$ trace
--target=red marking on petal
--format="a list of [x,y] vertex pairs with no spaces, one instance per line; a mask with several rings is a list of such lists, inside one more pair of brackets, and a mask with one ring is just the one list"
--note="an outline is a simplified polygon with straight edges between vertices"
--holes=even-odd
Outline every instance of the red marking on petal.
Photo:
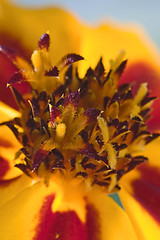
[[36,234],[33,240],[67,240],[99,240],[100,238],[100,233],[99,218],[98,213],[95,208],[91,205],[87,205],[87,209],[86,224],[82,223],[74,211],[61,212],[57,212],[53,213],[51,209],[53,201],[54,201],[54,195],[50,195],[45,198],[45,199],[39,213],[39,223],[35,230]]
[[[133,91],[135,93],[142,82],[148,82],[148,87],[151,92],[152,96],[160,97],[160,76],[154,68],[148,64],[143,62],[138,62],[131,65],[127,66],[123,73],[122,77],[120,78],[119,85],[125,83],[130,83],[134,82],[135,84]],[[153,103],[153,110],[151,114],[152,116],[152,120],[151,118],[148,122],[149,129],[150,131],[154,131],[160,128],[160,110],[159,112],[160,98]]]
[[160,169],[156,168],[158,167],[153,167],[145,163],[138,167],[139,173],[140,171],[141,176],[140,178],[135,180],[132,182],[132,186],[134,191],[134,196],[138,202],[142,205],[155,220],[160,224]]
[[79,219],[74,211],[62,212],[57,212],[53,213],[51,209],[52,204],[54,199],[54,195],[50,195],[46,197],[42,207],[40,211],[39,217],[40,221],[39,224],[36,229],[36,234],[34,238],[34,240],[50,240],[50,239],[54,240],[58,239],[59,240],[87,240],[85,236],[84,224]]
[[9,163],[8,161],[1,157],[0,158],[0,178],[4,177],[4,176],[10,168]]
[[[154,94],[158,92],[159,90],[157,92],[157,85],[160,89],[160,76],[159,76],[154,68],[148,64],[143,62],[138,62],[136,63],[135,63],[126,67],[125,71],[124,71],[119,83],[120,84],[126,83],[130,83],[134,82],[136,85],[134,91],[135,89],[135,93],[142,82],[148,82],[148,86],[151,91],[152,89],[152,93]],[[160,93],[159,94],[160,96]]]
[[87,214],[86,224],[87,232],[87,240],[99,240],[101,239],[100,234],[101,236],[100,229],[100,222],[99,215],[97,211],[94,207],[93,205],[89,204],[86,206]]
[[14,108],[17,108],[17,106],[13,96],[12,95],[10,89],[6,88],[7,84],[8,81],[16,70],[17,70],[13,65],[9,59],[1,53],[0,54],[0,67],[1,65],[0,72],[0,100],[4,102],[10,106]]
[[0,141],[0,146],[3,147],[8,148],[13,147],[13,144],[10,142],[6,140],[1,138]]

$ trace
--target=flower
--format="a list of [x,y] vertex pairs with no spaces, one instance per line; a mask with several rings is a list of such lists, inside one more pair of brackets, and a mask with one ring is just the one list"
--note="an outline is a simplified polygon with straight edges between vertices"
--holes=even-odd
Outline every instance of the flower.
[[[16,99],[20,111],[13,110],[2,102],[0,106],[2,124],[1,129],[1,191],[0,224],[1,228],[0,235],[1,239],[94,239],[155,239],[159,233],[159,171],[158,154],[159,140],[154,140],[160,135],[148,132],[146,122],[152,131],[160,126],[157,122],[153,129],[151,121],[147,123],[154,97],[150,96],[145,80],[156,94],[154,85],[158,86],[159,72],[158,68],[159,58],[151,47],[152,53],[137,38],[135,34],[122,32],[113,28],[104,26],[97,29],[91,29],[82,25],[68,14],[58,9],[30,11],[16,8],[2,0],[1,33],[6,39],[11,39],[9,48],[2,46],[3,38],[1,44],[2,57],[8,67],[1,69],[5,78],[9,71],[14,72],[14,67],[7,61],[12,61],[16,68],[16,72],[9,77],[8,85]],[[10,49],[15,44],[28,59],[28,51],[21,50],[34,48],[34,39],[43,32],[47,32],[39,38],[38,45],[31,55],[31,63]],[[44,25],[51,31],[51,26],[55,21],[54,30],[55,40],[57,35],[57,49],[50,46],[50,35],[44,28],[40,29],[40,19],[44,19]],[[118,190],[126,211],[121,208],[107,195]],[[123,44],[126,49],[130,63],[126,66],[126,61],[123,50],[108,66],[108,59],[122,48]],[[20,17],[23,33],[15,31],[13,26]],[[14,19],[12,25],[6,25],[6,16],[9,12]],[[142,83],[136,88],[126,82],[131,82],[134,78]],[[1,89],[1,99],[6,102],[10,101]],[[89,64],[94,65],[101,55],[103,56],[95,67],[87,68]],[[129,47],[131,40],[134,44],[135,50]],[[36,32],[30,37],[32,26]],[[154,114],[154,123],[158,119]],[[26,23],[25,18],[33,24]],[[65,56],[57,63],[62,55]],[[22,90],[22,86],[29,88]],[[19,141],[15,141],[14,134]],[[38,20],[33,20],[36,15]],[[122,40],[122,46],[118,45]],[[109,55],[105,58],[105,52]],[[85,62],[81,56],[85,56]],[[77,68],[75,62],[79,62]],[[9,132],[8,127],[14,133]],[[51,22],[50,13],[53,19]],[[66,40],[64,45],[64,35]],[[98,48],[94,43],[98,43]],[[10,167],[14,165],[18,168]]]

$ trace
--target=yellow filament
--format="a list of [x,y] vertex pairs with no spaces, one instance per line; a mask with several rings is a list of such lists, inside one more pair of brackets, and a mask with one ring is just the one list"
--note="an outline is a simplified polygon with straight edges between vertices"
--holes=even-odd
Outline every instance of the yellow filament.
[[135,103],[133,104],[139,104],[142,99],[144,98],[147,93],[148,89],[147,88],[147,83],[142,83],[140,86],[140,87],[135,97],[133,102]]
[[112,145],[108,143],[108,144],[105,145],[105,149],[107,150],[108,154],[109,159],[108,157],[110,167],[112,168],[110,169],[114,169],[116,165],[117,162],[116,157],[116,152]]
[[98,125],[101,130],[103,138],[104,143],[105,145],[108,141],[109,139],[109,133],[107,125],[107,123],[104,118],[100,117],[97,117],[98,123]]
[[61,123],[57,125],[56,129],[56,133],[57,137],[62,138],[63,138],[66,132],[66,125],[63,123]]
[[114,188],[117,183],[117,179],[115,174],[111,175],[111,182],[108,188],[108,192],[111,192]]
[[43,63],[42,62],[41,55],[39,51],[35,50],[32,55],[31,58],[32,62],[34,66],[35,71],[43,70],[42,69]]

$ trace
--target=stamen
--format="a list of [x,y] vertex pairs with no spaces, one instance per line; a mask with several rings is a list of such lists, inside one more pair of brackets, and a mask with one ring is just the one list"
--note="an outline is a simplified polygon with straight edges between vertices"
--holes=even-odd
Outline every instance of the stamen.
[[63,123],[61,123],[57,125],[56,130],[56,134],[58,138],[63,138],[66,132],[66,125]]
[[[34,51],[31,57],[32,65],[31,65],[12,51],[6,48],[1,47],[0,51],[7,55],[19,69],[11,78],[8,83],[14,95],[20,110],[21,117],[1,124],[9,127],[23,147],[17,153],[15,158],[16,166],[29,176],[33,178],[38,175],[39,178],[44,178],[44,184],[49,185],[49,177],[55,174],[67,179],[77,178],[82,183],[91,188],[95,185],[105,190],[108,194],[119,190],[118,181],[123,175],[132,170],[141,163],[147,160],[142,154],[137,156],[135,152],[144,150],[145,145],[160,135],[148,132],[146,122],[149,116],[150,110],[154,97],[150,97],[146,83],[142,83],[135,97],[132,93],[132,87],[129,83],[118,86],[118,82],[126,66],[127,60],[123,60],[124,52],[122,51],[115,60],[110,61],[111,68],[106,70],[101,57],[95,69],[89,68],[83,79],[79,78],[78,71],[74,69],[74,62],[84,60],[81,56],[73,53],[65,55],[60,62],[56,66],[52,65],[49,52],[50,46],[50,38],[48,32],[39,39],[37,50]],[[31,87],[31,95],[27,98],[23,96],[11,85],[15,83],[22,83],[27,80]],[[67,72],[61,75],[61,71],[69,65]]]

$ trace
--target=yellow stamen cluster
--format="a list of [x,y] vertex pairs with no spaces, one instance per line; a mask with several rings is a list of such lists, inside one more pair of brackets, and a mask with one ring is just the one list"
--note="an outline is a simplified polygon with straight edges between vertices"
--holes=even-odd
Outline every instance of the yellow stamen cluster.
[[[55,66],[52,66],[49,55],[49,34],[44,34],[40,39],[38,43],[38,49],[33,53],[31,58],[33,67],[24,60],[15,55],[14,64],[20,68],[18,75],[14,75],[9,82],[11,88],[19,105],[21,113],[21,117],[5,123],[14,133],[23,146],[16,155],[16,167],[20,168],[26,174],[34,178],[37,175],[45,178],[45,182],[49,181],[49,176],[57,173],[70,178],[76,179],[76,178],[90,186],[99,186],[107,192],[113,192],[119,190],[118,180],[126,173],[134,168],[134,167],[147,159],[140,155],[136,156],[137,152],[142,151],[145,145],[158,135],[148,133],[145,122],[148,118],[152,99],[148,96],[147,83],[142,83],[136,95],[133,95],[131,85],[127,84],[118,86],[118,82],[125,67],[127,60],[123,61],[123,53],[122,51],[115,61],[111,60],[111,68],[107,73],[101,59],[98,63],[95,69],[89,68],[85,76],[81,79],[75,69],[73,70],[72,63],[84,59],[80,56],[75,54],[69,54],[63,58],[61,62]],[[23,81],[29,81],[31,88],[31,93],[28,100],[21,96],[13,86],[14,82],[19,82],[23,85]],[[59,72],[69,65],[69,66],[63,78],[59,76]]]

